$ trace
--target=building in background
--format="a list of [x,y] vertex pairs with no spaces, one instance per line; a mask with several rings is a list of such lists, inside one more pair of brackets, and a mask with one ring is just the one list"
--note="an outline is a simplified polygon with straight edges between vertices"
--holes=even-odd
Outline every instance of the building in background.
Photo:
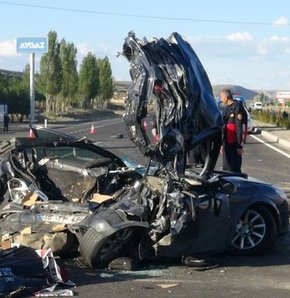
[[276,97],[281,105],[282,105],[282,108],[285,108],[285,106],[288,106],[290,102],[290,91],[277,91],[276,93]]

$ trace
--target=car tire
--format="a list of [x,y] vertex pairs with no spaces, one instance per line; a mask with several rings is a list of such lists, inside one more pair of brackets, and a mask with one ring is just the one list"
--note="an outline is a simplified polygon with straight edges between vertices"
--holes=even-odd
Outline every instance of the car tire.
[[277,225],[273,216],[269,210],[265,207],[256,205],[248,208],[243,214],[240,218],[236,226],[235,234],[230,243],[231,247],[231,252],[238,255],[248,256],[262,254],[266,253],[274,244],[277,236]]
[[124,228],[105,238],[104,238],[102,234],[97,232],[95,228],[90,227],[84,235],[80,242],[79,250],[81,255],[84,259],[85,263],[92,268],[98,268],[100,269],[107,268],[109,263],[116,258],[130,256],[131,253],[134,246],[137,242],[138,237],[138,233],[136,233],[136,228]]

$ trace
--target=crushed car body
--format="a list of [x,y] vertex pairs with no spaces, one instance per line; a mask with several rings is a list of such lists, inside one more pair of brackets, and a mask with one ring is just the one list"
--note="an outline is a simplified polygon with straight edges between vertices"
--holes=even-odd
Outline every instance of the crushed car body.
[[[214,100],[211,86],[206,73],[197,56],[188,43],[184,41],[179,34],[174,33],[166,40],[162,38],[151,42],[137,39],[134,33],[130,32],[123,46],[123,54],[130,63],[130,71],[132,83],[129,89],[125,115],[124,119],[128,133],[131,139],[144,154],[151,157],[180,175],[184,173],[184,159],[187,152],[201,142],[206,142],[203,147],[206,152],[206,156],[204,172],[213,170],[218,155],[221,142],[221,135],[222,119]],[[149,103],[154,107],[153,116],[159,138],[158,144],[152,144],[144,125],[148,115]]]
[[[23,137],[0,142],[1,211],[1,236],[9,235],[10,241],[38,249],[43,248],[51,248],[54,253],[64,253],[76,251],[78,247],[75,236],[69,232],[68,227],[84,219],[90,211],[88,204],[96,204],[102,198],[107,198],[126,184],[130,185],[143,176],[131,168],[127,168],[125,163],[120,158],[87,140],[77,140],[66,138],[57,133],[51,134],[49,130],[38,130],[39,139],[31,140]],[[53,136],[52,140],[47,136]]]
[[[123,254],[132,254],[133,245],[141,258],[151,256],[179,257],[186,255],[223,251],[229,248],[234,251],[244,254],[262,253],[271,247],[279,233],[285,233],[288,225],[286,195],[269,185],[249,179],[245,174],[238,175],[214,171],[220,148],[222,124],[219,111],[214,100],[210,83],[201,63],[189,44],[176,32],[166,40],[162,38],[149,42],[145,39],[139,40],[131,31],[123,44],[123,55],[129,60],[132,83],[129,88],[124,119],[129,136],[143,154],[148,156],[159,165],[154,175],[145,175],[141,182],[117,194],[116,201],[102,207],[93,215],[85,220],[81,230],[85,232],[80,243],[80,251],[89,265],[95,267],[103,267],[111,260]],[[189,151],[198,148],[202,153],[202,166],[197,172],[195,166],[187,167],[186,156]],[[152,117],[158,138],[153,141],[146,124]],[[276,213],[279,220],[275,223]],[[153,116],[149,113],[151,108]]]
[[[277,187],[251,178],[244,174],[237,174],[215,170],[222,139],[222,119],[213,97],[211,85],[201,63],[190,45],[176,32],[167,39],[139,40],[131,31],[123,44],[123,55],[129,60],[132,83],[128,92],[124,120],[129,137],[142,153],[150,158],[146,172],[141,174],[135,169],[128,168],[120,158],[84,139],[78,140],[63,137],[51,140],[39,137],[34,140],[12,140],[1,143],[0,160],[1,193],[2,203],[0,232],[2,237],[8,235],[15,243],[15,235],[30,227],[29,233],[42,233],[47,236],[56,233],[53,238],[62,239],[63,246],[58,246],[53,240],[37,245],[53,246],[56,253],[66,252],[65,248],[77,248],[87,264],[92,267],[103,268],[116,258],[126,256],[142,259],[147,258],[180,258],[184,256],[214,253],[229,250],[237,254],[251,255],[265,252],[273,246],[277,237],[288,231],[288,207],[286,195]],[[194,164],[187,163],[187,154],[192,151],[201,152],[201,162]],[[147,125],[151,121],[159,138],[153,138]],[[69,246],[64,234],[73,240]]]

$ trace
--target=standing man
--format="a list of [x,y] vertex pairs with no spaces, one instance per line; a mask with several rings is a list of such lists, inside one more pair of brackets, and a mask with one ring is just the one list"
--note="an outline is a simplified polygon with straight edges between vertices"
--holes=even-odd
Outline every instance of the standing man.
[[234,100],[231,91],[228,89],[224,89],[220,92],[220,96],[222,103],[225,107],[223,114],[224,127],[223,140],[223,170],[232,172],[241,173],[242,158],[244,137],[243,134],[243,123],[245,123],[245,112],[243,106],[239,102]]
[[4,117],[3,121],[4,119],[3,123],[4,121],[3,126],[3,130],[4,132],[8,132],[9,120],[10,120],[9,117],[8,113],[4,113]]

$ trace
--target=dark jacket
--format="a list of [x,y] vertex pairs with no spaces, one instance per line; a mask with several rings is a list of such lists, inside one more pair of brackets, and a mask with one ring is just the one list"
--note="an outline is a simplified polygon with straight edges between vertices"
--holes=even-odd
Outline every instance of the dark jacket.
[[243,127],[247,119],[246,113],[243,107],[238,101],[234,101],[231,105],[226,106],[223,113],[224,129],[224,143],[227,144],[232,145],[236,145],[237,148],[242,148],[244,140],[244,132]]

